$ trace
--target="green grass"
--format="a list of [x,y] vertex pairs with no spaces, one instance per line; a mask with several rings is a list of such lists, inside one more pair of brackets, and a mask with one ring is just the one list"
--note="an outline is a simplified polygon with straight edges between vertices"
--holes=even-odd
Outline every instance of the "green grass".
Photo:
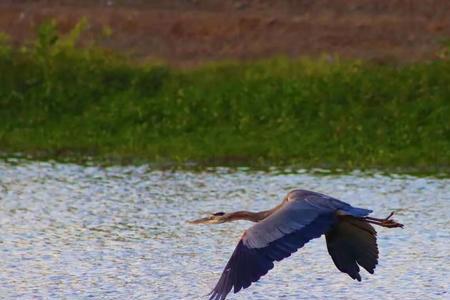
[[92,46],[77,47],[77,39],[83,28],[83,21],[68,35],[60,35],[52,22],[40,26],[37,40],[26,47],[15,48],[9,45],[6,36],[0,37],[0,151],[7,153],[19,152],[39,157],[61,158],[90,156],[100,160],[115,160],[182,163],[193,161],[203,164],[278,165],[293,164],[304,167],[405,169],[447,172],[450,168],[450,61],[445,59],[407,65],[381,65],[335,58],[293,60],[280,58],[249,63],[223,62],[185,70],[170,68],[163,64],[143,64]]

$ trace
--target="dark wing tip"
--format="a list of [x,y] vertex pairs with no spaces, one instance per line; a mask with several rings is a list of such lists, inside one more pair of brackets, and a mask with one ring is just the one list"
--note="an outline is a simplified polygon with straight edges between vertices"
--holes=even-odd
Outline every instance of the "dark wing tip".
[[359,266],[363,267],[371,274],[373,274],[377,264],[379,254],[376,239],[376,231],[371,225],[364,221],[349,217],[339,219],[340,221],[331,231],[326,234],[326,238],[328,251],[332,258],[336,266],[340,271],[348,274],[353,279],[361,281],[361,277],[359,273]]
[[274,267],[273,263],[270,259],[259,253],[257,249],[251,249],[243,244],[242,240],[240,240],[225,268],[219,280],[214,288],[210,293],[210,300],[221,300],[225,299],[232,289],[235,294],[242,289],[249,287],[252,283],[257,281],[271,269]]

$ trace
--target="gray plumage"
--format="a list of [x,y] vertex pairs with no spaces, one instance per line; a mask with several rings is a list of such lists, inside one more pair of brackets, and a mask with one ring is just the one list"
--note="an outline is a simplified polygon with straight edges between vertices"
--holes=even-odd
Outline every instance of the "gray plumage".
[[255,213],[243,211],[228,214],[221,212],[208,217],[190,222],[196,224],[206,223],[214,224],[243,219],[258,222],[245,231],[227,264],[218,282],[210,295],[210,300],[223,300],[232,289],[236,294],[243,288],[247,288],[274,267],[274,261],[280,261],[295,252],[302,247],[309,241],[325,234],[328,251],[337,268],[354,279],[361,281],[359,265],[372,274],[378,262],[378,250],[375,230],[369,223],[391,228],[404,226],[390,219],[392,214],[385,219],[379,219],[368,217],[372,210],[354,207],[347,203],[323,194],[304,190],[294,190],[287,195],[281,204],[271,210]]

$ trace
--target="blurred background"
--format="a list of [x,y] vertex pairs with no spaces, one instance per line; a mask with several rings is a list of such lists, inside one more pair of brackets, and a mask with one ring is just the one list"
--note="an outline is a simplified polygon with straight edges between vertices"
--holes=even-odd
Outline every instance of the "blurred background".
[[218,59],[251,59],[272,57],[277,54],[295,57],[304,55],[315,56],[325,53],[384,62],[398,61],[407,62],[434,58],[444,39],[450,35],[450,2],[438,0],[381,0],[377,1],[363,0],[301,0],[297,1],[233,0],[228,1],[212,0],[195,0],[145,1],[141,0],[77,1],[52,0],[42,1],[14,1],[2,0],[0,6],[0,30],[9,34],[15,43],[21,43],[33,38],[37,26],[49,18],[55,19],[63,32],[68,31],[84,16],[88,19],[89,25],[82,40],[87,43],[94,41],[103,47],[129,54],[140,59],[163,59],[171,64],[180,65],[191,65]]
[[450,90],[450,2],[434,0],[327,1],[198,0],[146,1],[131,0],[125,1],[4,1],[0,1],[0,95],[0,150],[7,156],[13,153],[32,157],[81,160],[87,157],[114,162],[151,162],[160,164],[243,165],[261,166],[296,165],[306,167],[345,168],[386,168],[422,172],[438,172],[448,170],[450,153]]

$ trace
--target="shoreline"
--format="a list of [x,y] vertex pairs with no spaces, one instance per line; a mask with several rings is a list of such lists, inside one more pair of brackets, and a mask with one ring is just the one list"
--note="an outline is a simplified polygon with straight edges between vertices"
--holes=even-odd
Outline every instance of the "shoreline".
[[450,88],[450,61],[446,58],[432,61],[399,65],[379,64],[330,56],[293,59],[281,57],[246,63],[232,61],[211,63],[196,68],[180,69],[161,64],[144,64],[96,46],[79,47],[77,43],[87,23],[82,21],[67,34],[59,34],[55,22],[41,24],[37,39],[30,46],[17,48],[9,44],[5,36],[0,43],[0,150],[6,153],[25,153],[37,158],[52,157],[64,158],[88,156],[107,161],[141,161],[178,165],[194,162],[200,165],[297,165],[307,168],[321,167],[347,169],[399,169],[448,171],[450,167]]

